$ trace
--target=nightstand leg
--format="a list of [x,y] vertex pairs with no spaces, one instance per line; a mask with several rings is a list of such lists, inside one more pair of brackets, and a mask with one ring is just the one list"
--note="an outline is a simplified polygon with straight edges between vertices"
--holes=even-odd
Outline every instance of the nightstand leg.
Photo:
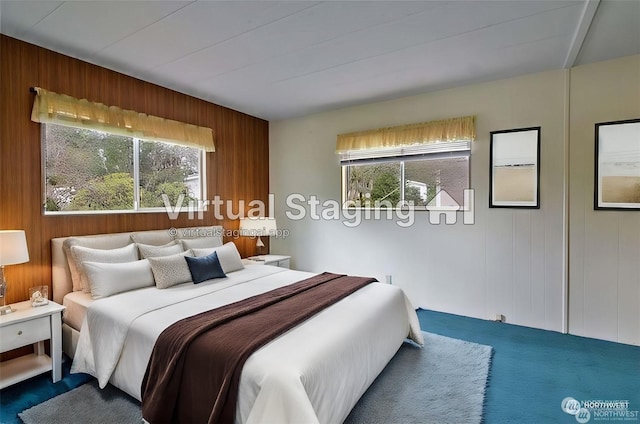
[[51,315],[51,325],[52,333],[51,342],[52,376],[53,382],[61,381],[62,376],[62,370],[61,366],[62,352],[61,327],[61,313],[56,313]]
[[44,342],[42,341],[40,341],[34,344],[34,353],[39,356],[44,355],[45,353],[44,346]]

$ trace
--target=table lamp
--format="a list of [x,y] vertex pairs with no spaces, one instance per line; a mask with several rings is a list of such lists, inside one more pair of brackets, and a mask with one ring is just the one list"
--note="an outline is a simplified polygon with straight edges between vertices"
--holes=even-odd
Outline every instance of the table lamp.
[[258,255],[263,254],[262,250],[265,246],[261,239],[261,236],[269,236],[273,234],[277,231],[277,227],[275,218],[254,217],[256,218],[240,218],[240,234],[244,236],[257,237],[256,245]]
[[25,234],[24,230],[0,230],[0,296],[1,300],[0,311],[0,316],[14,311],[10,305],[6,305],[6,298],[7,284],[4,273],[4,266],[8,265],[24,263],[29,261],[29,257]]

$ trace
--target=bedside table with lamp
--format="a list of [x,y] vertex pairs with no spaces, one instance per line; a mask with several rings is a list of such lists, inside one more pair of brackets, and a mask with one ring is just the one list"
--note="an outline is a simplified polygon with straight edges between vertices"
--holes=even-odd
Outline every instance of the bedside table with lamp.
[[[0,295],[2,302],[0,309],[0,352],[5,352],[32,344],[34,345],[34,353],[9,360],[0,363],[0,389],[48,371],[52,371],[53,382],[59,381],[62,376],[61,364],[62,351],[61,316],[64,307],[54,302],[48,301],[45,288],[35,291],[32,299],[11,305],[6,305],[6,297],[7,283],[4,273],[4,266],[28,262],[29,258],[24,230],[0,230]],[[50,340],[51,357],[45,354],[44,340]]]
[[275,218],[269,218],[257,217],[253,218],[241,218],[239,229],[242,236],[257,237],[256,246],[257,255],[246,258],[258,264],[271,265],[286,268],[290,268],[290,262],[291,256],[281,255],[273,255],[269,253],[261,239],[262,236],[269,236],[277,234],[277,227]]

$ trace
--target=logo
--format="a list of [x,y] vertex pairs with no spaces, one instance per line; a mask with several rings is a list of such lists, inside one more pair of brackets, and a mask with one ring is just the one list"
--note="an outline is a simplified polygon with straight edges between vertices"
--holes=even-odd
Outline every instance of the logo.
[[[317,195],[308,196],[298,193],[290,193],[285,200],[286,208],[284,214],[289,220],[296,221],[308,218],[312,220],[341,221],[343,225],[350,228],[359,226],[363,220],[391,220],[395,217],[395,224],[403,228],[411,227],[415,222],[415,211],[424,211],[428,216],[429,224],[438,225],[444,222],[447,226],[457,223],[459,212],[462,216],[464,225],[475,225],[475,193],[473,189],[464,189],[462,205],[444,190],[439,190],[429,203],[423,206],[415,206],[412,201],[399,201],[394,205],[388,200],[379,200],[371,201],[368,195],[364,201],[356,200],[349,200],[342,202],[332,199],[321,200]],[[224,200],[217,196],[212,200],[190,200],[186,203],[184,194],[179,195],[174,206],[166,193],[161,195],[169,220],[176,220],[181,212],[188,212],[188,219],[204,219],[204,211],[212,211],[215,219],[221,221],[249,217],[273,217],[275,212],[275,195],[270,193],[267,204],[258,198],[246,203],[244,199],[234,200]]]
[[581,408],[580,407],[580,403],[575,399],[571,397],[564,398],[561,404],[562,410],[566,413],[572,415],[577,415],[579,412]]
[[583,424],[587,423],[590,419],[591,415],[588,409],[584,408],[581,408],[575,416],[578,423]]
[[561,409],[566,413],[574,416],[578,423],[583,424],[593,421],[623,421],[627,422],[632,421],[638,421],[639,415],[639,411],[635,410],[630,410],[630,404],[629,400],[585,400],[579,401],[572,397],[565,397],[561,403]]

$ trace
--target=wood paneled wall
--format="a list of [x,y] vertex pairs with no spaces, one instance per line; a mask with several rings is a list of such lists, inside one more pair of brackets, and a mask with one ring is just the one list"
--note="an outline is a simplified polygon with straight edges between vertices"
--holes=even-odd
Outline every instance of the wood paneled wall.
[[[170,220],[166,213],[136,213],[92,215],[44,216],[42,205],[42,185],[40,124],[30,121],[30,115],[34,97],[28,88],[35,86],[76,97],[162,117],[213,128],[215,134],[216,152],[207,154],[206,162],[207,188],[207,199],[213,199],[217,194],[223,201],[232,200],[236,211],[240,200],[250,201],[256,198],[266,203],[268,196],[268,122],[236,111],[195,98],[5,36],[0,34],[0,229],[25,229],[31,261],[25,264],[6,266],[6,274],[9,285],[8,303],[28,299],[28,288],[37,285],[51,284],[51,257],[50,240],[55,237],[218,224],[229,230],[237,229],[239,221],[230,219],[216,220],[211,207],[202,220],[189,220],[185,212],[176,220]],[[235,240],[243,257],[255,254],[255,240],[243,237]],[[227,236],[225,242],[233,238]]]

